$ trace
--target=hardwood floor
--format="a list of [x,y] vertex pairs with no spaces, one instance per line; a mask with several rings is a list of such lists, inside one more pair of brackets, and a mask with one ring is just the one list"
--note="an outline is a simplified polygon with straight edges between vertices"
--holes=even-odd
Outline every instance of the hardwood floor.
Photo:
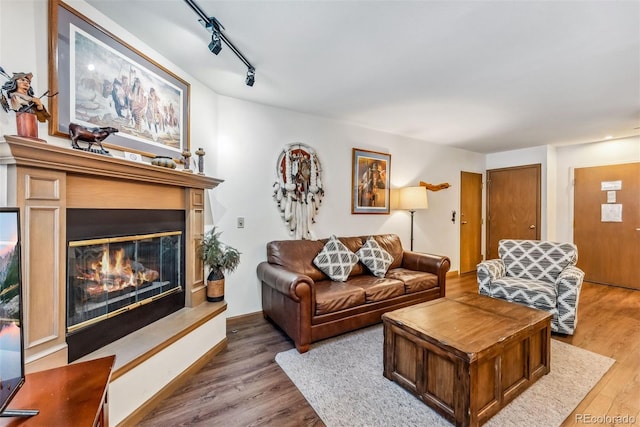
[[[325,426],[297,389],[274,361],[276,353],[293,348],[293,342],[258,314],[227,320],[228,348],[216,356],[181,389],[160,403],[139,425],[147,426]],[[579,323],[574,336],[553,335],[552,338],[616,359],[613,366],[562,425],[567,426],[590,425],[630,425],[622,420],[602,419],[603,423],[593,423],[595,417],[635,416],[635,426],[640,424],[640,291],[587,283],[583,284],[578,314]],[[477,292],[475,272],[461,277],[447,278],[447,296],[455,296],[465,292]]]

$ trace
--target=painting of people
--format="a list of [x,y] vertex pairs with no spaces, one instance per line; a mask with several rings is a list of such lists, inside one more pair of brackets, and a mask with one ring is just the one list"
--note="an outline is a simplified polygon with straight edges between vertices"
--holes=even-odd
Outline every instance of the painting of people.
[[133,139],[141,139],[147,142],[175,149],[176,153],[182,153],[182,136],[179,110],[182,104],[182,93],[180,89],[111,48],[77,27],[71,29],[71,44],[76,47],[72,50],[71,100],[71,121],[89,126],[109,126],[118,128],[120,135],[124,134]]
[[352,213],[379,213],[388,214],[390,207],[390,162],[391,158],[390,154],[362,150],[353,148],[353,153],[352,192]]

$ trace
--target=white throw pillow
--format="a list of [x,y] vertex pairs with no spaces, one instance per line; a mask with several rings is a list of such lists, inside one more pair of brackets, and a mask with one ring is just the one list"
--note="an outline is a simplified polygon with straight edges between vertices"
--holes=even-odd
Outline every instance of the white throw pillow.
[[358,261],[358,257],[333,235],[331,237],[314,259],[313,262],[319,269],[334,281],[339,281],[343,282],[347,280],[351,271]]
[[393,261],[393,257],[377,243],[373,237],[369,237],[365,243],[356,253],[359,259],[371,272],[375,276],[381,278],[385,277],[387,270]]

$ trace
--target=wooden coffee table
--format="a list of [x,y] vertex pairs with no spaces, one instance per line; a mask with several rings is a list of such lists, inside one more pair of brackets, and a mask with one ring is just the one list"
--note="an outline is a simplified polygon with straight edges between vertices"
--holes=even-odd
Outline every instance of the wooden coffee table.
[[454,298],[442,298],[386,313],[382,317],[384,325],[384,376],[408,390],[452,423],[461,426],[477,426],[483,423],[550,370],[550,313],[476,294],[467,294]]

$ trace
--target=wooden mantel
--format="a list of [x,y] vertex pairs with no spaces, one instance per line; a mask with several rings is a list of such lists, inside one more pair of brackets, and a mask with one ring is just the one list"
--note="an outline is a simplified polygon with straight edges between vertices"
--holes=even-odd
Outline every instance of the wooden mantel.
[[122,159],[54,145],[31,139],[13,136],[5,136],[10,152],[8,153],[0,148],[0,164],[15,164],[19,166],[42,168],[80,174],[102,176],[127,180],[203,189],[212,189],[224,181],[222,180],[195,173],[184,172],[178,169],[172,169],[160,167],[154,165]]
[[204,232],[205,190],[215,188],[222,180],[193,173],[82,151],[21,137],[5,136],[6,143],[0,142],[0,164],[7,166],[7,204],[21,209],[22,263],[22,280],[24,288],[24,301],[25,343],[27,371],[32,372],[67,364],[66,323],[66,211],[71,208],[102,209],[176,209],[185,211],[185,298],[187,307],[194,307],[206,300],[203,264],[197,255],[197,246]]

